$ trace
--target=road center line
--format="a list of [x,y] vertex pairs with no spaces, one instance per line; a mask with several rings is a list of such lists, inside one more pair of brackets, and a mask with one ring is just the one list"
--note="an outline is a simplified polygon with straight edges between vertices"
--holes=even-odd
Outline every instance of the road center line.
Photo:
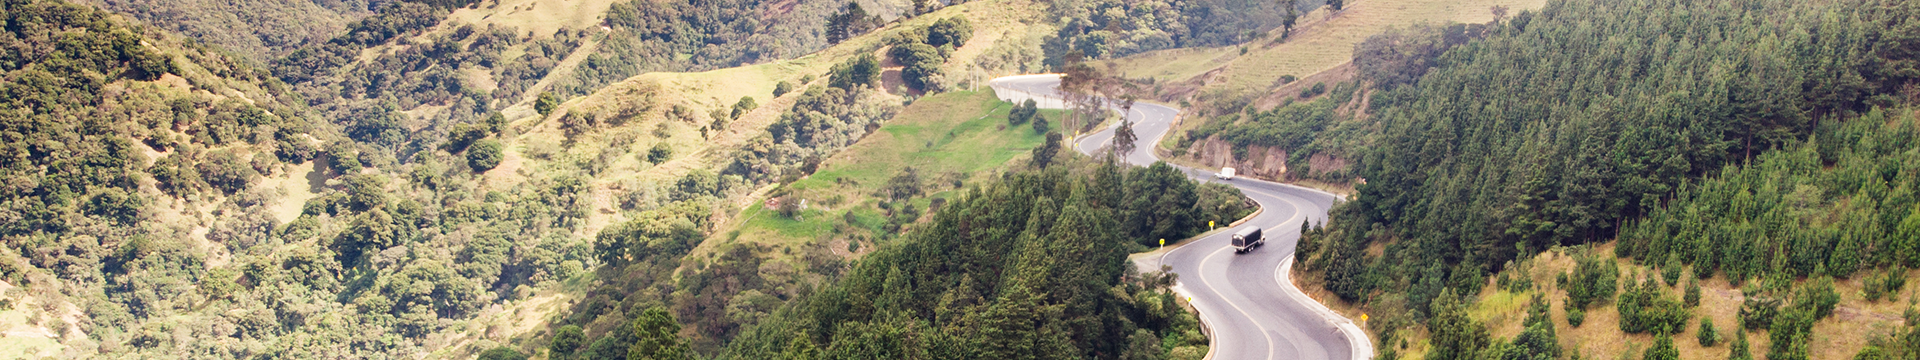
[[1272,334],[1258,321],[1253,318],[1251,314],[1232,301],[1226,298],[1222,292],[1212,286],[1206,279],[1207,277],[1205,271],[1206,266],[1214,263],[1213,258],[1218,256],[1230,248],[1223,247],[1204,258],[1198,269],[1200,280],[1203,286],[1220,296],[1222,301],[1226,303],[1240,313],[1241,317],[1254,324],[1268,344],[1267,349],[1268,356],[1267,359],[1271,360],[1277,347],[1277,342],[1272,338]]

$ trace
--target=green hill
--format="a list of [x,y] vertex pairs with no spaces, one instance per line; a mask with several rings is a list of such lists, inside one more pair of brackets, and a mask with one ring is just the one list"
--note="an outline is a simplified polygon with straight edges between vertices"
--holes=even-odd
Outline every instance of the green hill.
[[[267,240],[277,223],[271,205],[287,201],[263,184],[303,173],[317,146],[308,132],[317,117],[285,85],[244,60],[86,6],[55,0],[0,1],[0,47],[7,48],[0,61],[0,136],[5,138],[0,164],[8,190],[0,193],[0,287],[10,288],[0,298],[0,326],[10,334],[0,341],[0,357],[81,357],[108,354],[203,354],[207,356],[242,356],[275,343],[268,333],[284,325],[276,318],[245,315],[246,306],[206,307],[211,302],[257,302],[270,292],[238,284],[268,280],[240,271],[249,254],[301,247]],[[251,329],[214,330],[214,325],[258,321]],[[176,334],[208,340],[176,342]]]

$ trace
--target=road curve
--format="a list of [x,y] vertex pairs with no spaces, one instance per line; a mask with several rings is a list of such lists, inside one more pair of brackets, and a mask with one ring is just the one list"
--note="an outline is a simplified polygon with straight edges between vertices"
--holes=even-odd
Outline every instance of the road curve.
[[[1179,276],[1178,290],[1190,297],[1204,320],[1212,329],[1213,359],[1260,360],[1324,359],[1331,360],[1371,359],[1371,344],[1357,326],[1300,292],[1285,278],[1303,221],[1324,222],[1337,196],[1327,193],[1295,186],[1242,178],[1229,181],[1214,180],[1210,171],[1175,166],[1198,181],[1219,182],[1235,186],[1261,206],[1262,212],[1240,226],[1259,226],[1266,230],[1267,245],[1245,254],[1234,254],[1228,246],[1231,231],[1221,231],[1192,241],[1163,255],[1160,264],[1170,265]],[[1144,166],[1160,160],[1151,151],[1172,125],[1180,110],[1158,104],[1136,103],[1126,116],[1134,123],[1137,149],[1123,158],[1127,163]],[[1057,93],[1058,75],[1021,75],[994,79],[990,83],[1000,98],[1015,102],[1034,97],[1042,108],[1065,108]],[[1112,141],[1113,125],[1076,139],[1074,147],[1085,154],[1101,151]],[[1222,227],[1234,219],[1220,219]]]

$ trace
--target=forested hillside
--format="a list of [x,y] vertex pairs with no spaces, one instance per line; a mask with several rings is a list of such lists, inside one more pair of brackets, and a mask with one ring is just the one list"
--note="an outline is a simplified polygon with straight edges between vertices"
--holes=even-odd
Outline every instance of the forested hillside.
[[245,59],[258,64],[273,59],[311,42],[325,41],[355,19],[365,16],[382,2],[362,0],[330,1],[295,0],[251,0],[229,1],[199,0],[90,0],[81,3],[94,4],[178,35],[192,38],[239,54]]
[[[1326,229],[1314,231],[1318,249],[1311,267],[1324,272],[1325,287],[1341,298],[1405,317],[1379,320],[1385,331],[1414,322],[1427,324],[1435,347],[1427,358],[1466,358],[1488,351],[1545,351],[1487,339],[1452,301],[1478,294],[1491,276],[1550,248],[1620,240],[1616,253],[1660,269],[1668,287],[1688,265],[1699,278],[1769,279],[1767,290],[1813,297],[1789,302],[1794,308],[1819,309],[1819,281],[1795,291],[1794,278],[1854,275],[1901,263],[1899,221],[1909,216],[1910,165],[1900,161],[1912,148],[1886,111],[1915,101],[1916,55],[1920,55],[1920,7],[1910,2],[1864,0],[1824,4],[1782,1],[1552,1],[1544,10],[1522,12],[1484,27],[1451,25],[1386,35],[1356,50],[1356,63],[1368,97],[1361,107],[1327,125],[1323,101],[1300,102],[1258,117],[1258,127],[1220,130],[1221,134],[1269,133],[1247,139],[1285,146],[1325,146],[1353,155],[1360,184],[1351,202],[1336,209]],[[1628,275],[1620,298],[1601,297],[1618,305],[1624,332],[1678,333],[1690,316],[1647,279]],[[1792,343],[1820,315],[1784,328],[1774,321],[1771,359],[1807,353]],[[1753,289],[1748,299],[1774,293]]]
[[[0,47],[9,49],[0,55],[0,121],[0,161],[8,186],[0,195],[0,278],[10,287],[0,307],[11,329],[39,329],[9,336],[8,352],[22,356],[80,357],[95,354],[167,353],[237,358],[268,349],[273,334],[303,322],[304,314],[282,319],[262,308],[261,302],[291,300],[278,296],[263,298],[246,286],[264,280],[259,272],[243,274],[237,260],[283,247],[263,239],[273,230],[267,206],[281,196],[257,187],[264,177],[283,177],[315,154],[314,138],[307,134],[315,117],[286,86],[247,62],[89,7],[56,0],[10,0],[0,2]],[[277,272],[283,267],[273,263],[254,270]],[[182,335],[209,339],[205,341],[180,341]]]
[[[722,353],[722,358],[760,359],[871,358],[930,358],[949,359],[1160,358],[1197,359],[1207,352],[1197,321],[1168,289],[1174,279],[1162,273],[1138,274],[1126,261],[1124,255],[1143,241],[1119,220],[1167,212],[1202,218],[1235,218],[1245,213],[1215,213],[1203,206],[1162,209],[1131,201],[1151,193],[1181,193],[1149,185],[1172,181],[1166,186],[1191,188],[1193,184],[1166,164],[1127,170],[1113,163],[1063,154],[1055,165],[1034,164],[1036,169],[1009,173],[986,185],[972,187],[933,215],[931,224],[862,258],[843,278],[803,294],[745,333]],[[1179,234],[1190,234],[1204,229],[1173,229]],[[1178,201],[1153,203],[1164,207]]]

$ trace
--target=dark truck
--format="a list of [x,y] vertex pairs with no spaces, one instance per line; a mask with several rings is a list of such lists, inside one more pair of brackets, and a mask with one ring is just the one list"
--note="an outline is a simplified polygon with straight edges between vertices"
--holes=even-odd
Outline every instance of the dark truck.
[[1236,254],[1247,252],[1252,250],[1253,248],[1264,244],[1264,239],[1261,228],[1255,226],[1240,230],[1233,234],[1230,246],[1234,249]]

